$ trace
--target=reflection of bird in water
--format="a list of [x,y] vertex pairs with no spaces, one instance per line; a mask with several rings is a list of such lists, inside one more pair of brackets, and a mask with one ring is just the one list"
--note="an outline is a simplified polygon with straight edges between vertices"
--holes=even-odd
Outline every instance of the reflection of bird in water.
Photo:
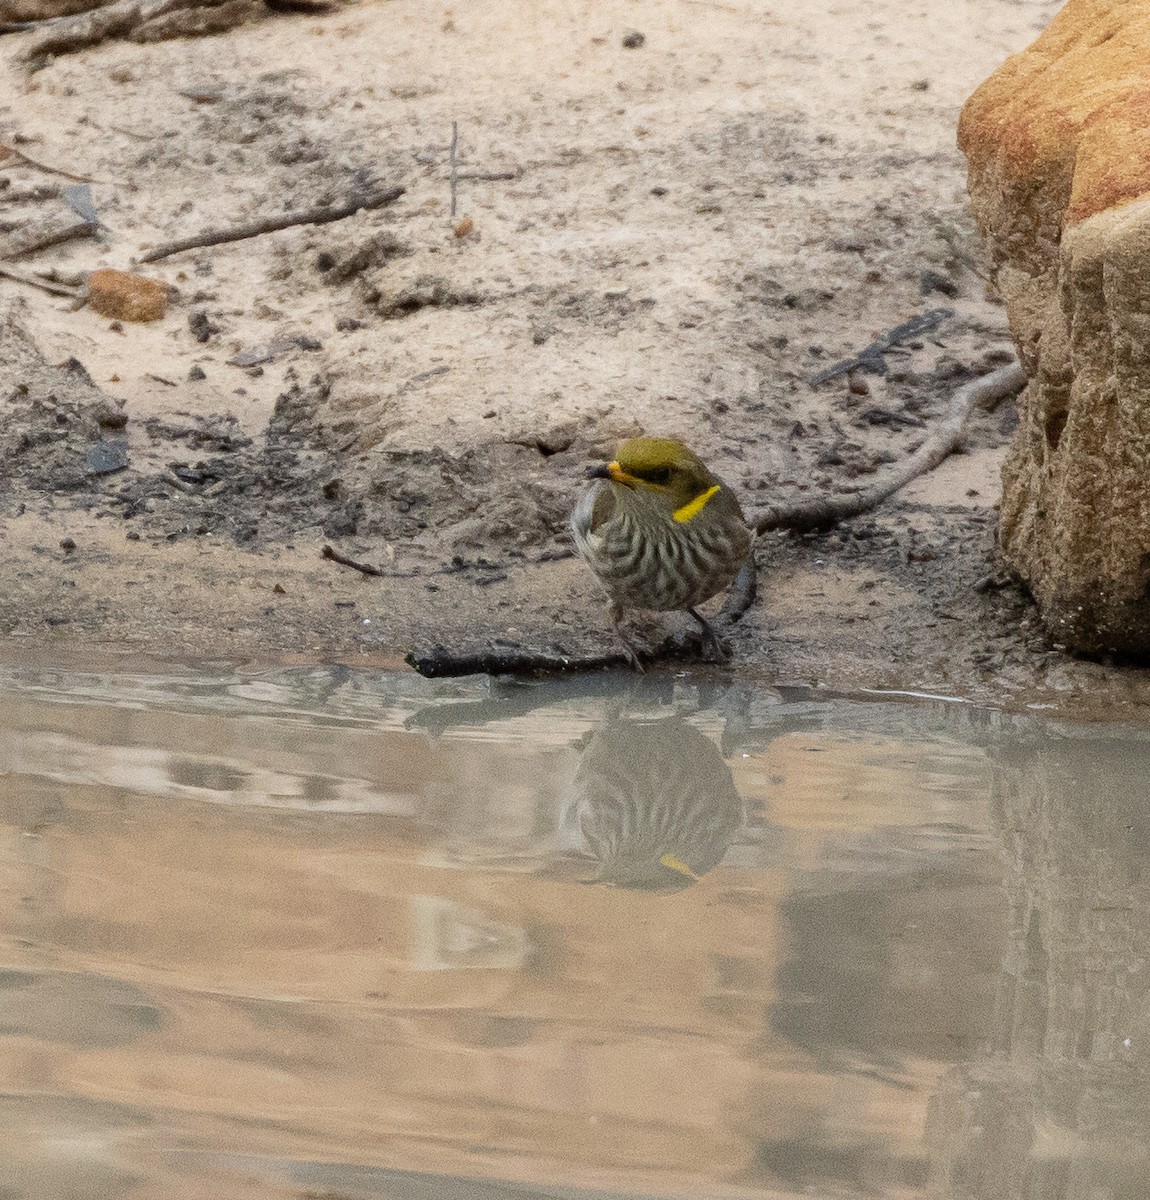
[[713,742],[679,716],[655,721],[613,720],[589,739],[573,782],[572,796],[564,824],[577,827],[582,845],[600,864],[598,881],[636,888],[673,889],[684,888],[717,865],[743,825],[743,807],[729,768]]

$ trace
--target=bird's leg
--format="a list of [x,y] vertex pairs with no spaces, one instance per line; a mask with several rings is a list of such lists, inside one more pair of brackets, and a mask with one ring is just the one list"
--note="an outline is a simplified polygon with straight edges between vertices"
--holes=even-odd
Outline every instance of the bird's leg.
[[715,661],[721,663],[727,663],[731,657],[731,650],[724,640],[720,638],[708,621],[693,607],[686,610],[701,627],[704,658],[708,661]]
[[624,609],[619,605],[613,602],[608,606],[608,616],[613,634],[622,647],[624,656],[631,667],[639,673],[644,673],[641,656],[646,648],[629,635],[622,627]]

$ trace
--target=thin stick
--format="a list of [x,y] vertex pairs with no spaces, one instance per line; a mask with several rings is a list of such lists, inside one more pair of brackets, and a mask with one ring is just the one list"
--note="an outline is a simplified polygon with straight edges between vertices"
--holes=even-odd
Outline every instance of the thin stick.
[[86,292],[90,273],[86,271],[79,271],[65,272],[57,267],[53,266],[36,272],[41,279],[60,284]]
[[522,171],[517,170],[513,171],[485,172],[459,172],[455,175],[457,180],[470,181],[506,181],[515,180],[521,177]]
[[92,183],[101,182],[94,178],[73,173],[61,168],[56,167],[33,158],[22,150],[9,143],[0,143],[0,150],[17,157],[31,167],[81,183]]
[[788,505],[773,506],[760,513],[752,526],[757,534],[783,529],[793,532],[807,532],[826,529],[841,521],[872,510],[888,497],[914,479],[938,466],[961,442],[967,420],[976,405],[989,403],[1019,391],[1028,381],[1023,369],[1016,361],[969,383],[954,392],[942,423],[920,448],[878,482],[856,494],[807,500]]
[[450,171],[450,217],[455,218],[457,211],[458,161],[457,157],[458,143],[458,121],[453,121],[449,155]]
[[65,285],[21,271],[4,263],[0,263],[0,276],[40,289],[53,294],[79,299],[83,294],[82,289]]
[[94,222],[84,220],[78,221],[70,220],[65,225],[58,218],[25,226],[0,242],[0,258],[12,258],[56,245],[78,237],[94,236],[98,227]]
[[267,218],[225,230],[214,230],[164,243],[139,256],[139,263],[154,262],[185,250],[234,242],[301,225],[330,223],[347,218],[362,210],[376,209],[393,203],[405,193],[405,187],[395,187],[371,196],[357,198],[337,206],[320,206],[310,209]]
[[349,567],[369,576],[378,577],[387,577],[388,573],[377,567],[351,559],[334,550],[331,546],[325,544],[322,548],[321,553],[323,558],[341,565]]

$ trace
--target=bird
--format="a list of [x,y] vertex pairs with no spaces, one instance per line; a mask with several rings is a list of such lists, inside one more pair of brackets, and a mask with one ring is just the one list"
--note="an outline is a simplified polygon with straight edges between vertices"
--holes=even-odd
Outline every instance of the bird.
[[732,773],[715,743],[679,715],[653,720],[615,718],[589,736],[565,803],[562,823],[568,837],[596,862],[598,869],[594,882],[630,888],[670,891],[688,887],[718,865],[741,833],[745,820],[743,803],[733,781]]
[[638,437],[622,442],[611,462],[588,468],[587,478],[592,481],[581,493],[570,522],[576,548],[608,594],[608,619],[629,663],[641,670],[640,648],[621,627],[625,612],[634,609],[662,612],[684,610],[700,625],[707,654],[725,661],[730,655],[708,621],[696,609],[731,584],[751,553],[753,538],[734,492],[680,441],[659,437]]

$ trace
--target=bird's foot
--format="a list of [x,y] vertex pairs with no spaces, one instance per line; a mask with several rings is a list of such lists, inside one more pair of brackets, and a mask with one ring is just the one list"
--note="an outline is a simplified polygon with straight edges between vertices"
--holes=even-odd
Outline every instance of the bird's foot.
[[612,601],[607,610],[607,618],[611,623],[611,630],[623,652],[623,658],[627,660],[627,666],[643,675],[643,659],[651,659],[651,649],[646,642],[643,642],[623,628],[623,620],[624,608]]
[[721,665],[729,663],[732,658],[732,651],[728,641],[711,630],[702,634],[702,653],[704,661]]
[[643,658],[651,655],[650,647],[626,631],[622,626],[623,612],[621,608],[612,605],[607,611],[612,631],[620,646],[624,657],[629,665],[638,673],[644,673]]
[[645,673],[643,662],[644,657],[649,657],[651,652],[650,647],[629,635],[619,628],[615,628],[614,632],[623,654],[629,666],[638,673]]
[[731,660],[732,652],[729,643],[719,635],[705,618],[693,608],[687,610],[700,626],[701,650],[703,660],[710,663],[725,664]]

